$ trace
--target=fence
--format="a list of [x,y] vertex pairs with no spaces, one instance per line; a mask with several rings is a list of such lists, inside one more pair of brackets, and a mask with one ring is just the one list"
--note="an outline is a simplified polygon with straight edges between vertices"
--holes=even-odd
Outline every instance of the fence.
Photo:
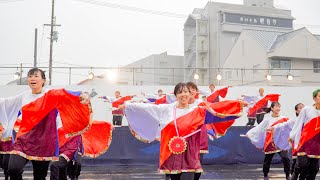
[[[320,83],[320,68],[310,69],[256,69],[234,68],[184,68],[174,67],[170,68],[124,67],[52,67],[52,85],[90,84],[100,83],[107,84],[130,85],[136,86],[151,85],[174,85],[180,82],[192,81],[200,85],[207,85],[212,83],[223,86],[314,86]],[[0,73],[1,85],[12,84],[26,84],[26,74],[31,67],[16,66],[18,67],[1,66],[0,69]],[[38,67],[40,68],[48,72],[48,67]]]

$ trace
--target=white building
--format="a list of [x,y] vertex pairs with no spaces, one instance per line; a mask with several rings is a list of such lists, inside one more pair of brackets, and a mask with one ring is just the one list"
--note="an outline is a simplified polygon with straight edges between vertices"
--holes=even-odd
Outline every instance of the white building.
[[217,84],[215,76],[223,66],[232,48],[237,41],[242,31],[246,29],[256,30],[271,31],[282,33],[293,31],[293,18],[290,10],[277,9],[273,5],[273,0],[244,0],[243,5],[239,5],[213,2],[208,2],[206,6],[202,9],[194,9],[187,19],[184,25],[184,46],[185,50],[184,57],[184,67],[189,68],[185,70],[184,74],[187,81],[193,80],[193,74],[198,73],[200,77],[197,83],[200,85],[206,85],[213,82]]
[[[142,86],[143,85],[174,85],[184,80],[183,75],[183,56],[169,55],[165,52],[160,54],[154,54],[140,60],[134,62],[125,66],[123,66],[113,70],[117,75],[116,80],[113,84],[124,85]],[[92,80],[86,80],[79,83],[79,84],[84,85],[91,84],[95,84],[99,82],[104,84],[108,84],[112,83],[108,79],[108,74],[102,74],[104,75],[97,76]]]
[[183,81],[183,56],[169,55],[165,52],[160,54],[154,54],[142,59],[122,67],[119,73],[119,80],[121,80],[120,84],[125,84],[126,81],[128,85],[174,85],[178,83]]
[[[320,67],[320,35],[314,35],[305,28],[300,29],[284,33],[272,31],[256,30],[243,30],[241,34],[226,60],[223,66],[224,70],[222,84],[231,85],[270,85],[286,86],[309,85],[316,85],[320,83],[320,69],[315,69]],[[271,75],[271,79],[269,82],[266,78],[267,74]],[[289,81],[286,76],[292,76],[293,79]],[[235,67],[238,68],[237,70],[231,69]],[[244,70],[246,69],[253,69],[251,70]]]

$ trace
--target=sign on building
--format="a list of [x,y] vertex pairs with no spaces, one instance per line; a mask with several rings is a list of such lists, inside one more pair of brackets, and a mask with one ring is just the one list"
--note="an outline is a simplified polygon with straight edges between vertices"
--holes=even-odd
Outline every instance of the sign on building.
[[224,23],[228,23],[243,24],[250,25],[267,26],[274,27],[289,28],[293,28],[293,19],[288,19],[271,17],[263,16],[248,15],[232,13],[224,13]]

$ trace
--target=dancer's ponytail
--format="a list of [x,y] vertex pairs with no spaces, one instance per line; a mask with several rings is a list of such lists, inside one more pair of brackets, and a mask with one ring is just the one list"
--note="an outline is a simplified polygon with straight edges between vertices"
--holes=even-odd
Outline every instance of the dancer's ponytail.
[[270,107],[268,108],[264,108],[264,110],[266,113],[270,113],[271,112],[273,107],[277,105],[280,106],[280,103],[276,101],[277,102],[272,102]]

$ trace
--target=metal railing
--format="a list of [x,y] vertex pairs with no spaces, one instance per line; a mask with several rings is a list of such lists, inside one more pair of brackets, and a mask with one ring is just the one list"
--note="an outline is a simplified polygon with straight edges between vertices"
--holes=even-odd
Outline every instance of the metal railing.
[[[174,85],[179,82],[188,81],[193,81],[199,85],[207,85],[211,83],[228,86],[258,86],[262,85],[269,86],[316,86],[320,85],[320,68],[308,69],[297,68],[293,69],[279,69],[235,68],[202,68],[164,67],[91,67],[66,66],[57,67],[52,67],[52,85],[59,85],[84,84],[90,83],[94,84],[94,81],[99,84],[104,83],[108,84],[109,83],[127,85]],[[0,73],[1,85],[12,84],[26,84],[26,73],[33,67],[29,66],[0,66]],[[48,72],[48,66],[44,66],[42,67],[38,67]],[[217,79],[217,74],[221,74],[221,80]],[[195,77],[200,77],[197,79],[193,78]],[[191,73],[185,73],[186,72],[193,72]]]

